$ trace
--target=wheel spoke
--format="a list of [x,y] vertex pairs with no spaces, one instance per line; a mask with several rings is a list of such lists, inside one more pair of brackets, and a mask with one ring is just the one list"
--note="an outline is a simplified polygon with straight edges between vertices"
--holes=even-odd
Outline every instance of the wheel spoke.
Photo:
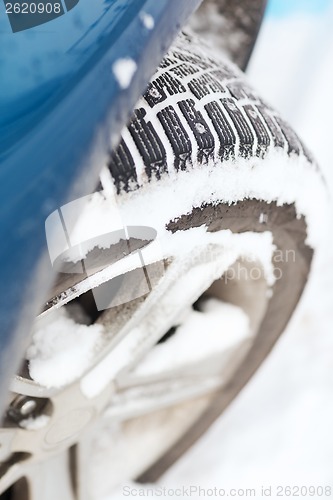
[[[214,280],[219,278],[225,270],[226,264],[224,252],[223,248],[216,249],[215,252],[208,251],[206,246],[195,254],[190,264],[188,262],[181,259],[174,262],[174,266],[165,284],[165,288],[162,294],[160,292],[158,299],[153,301],[153,305],[146,314],[144,319],[140,322],[140,326],[130,333],[133,339],[137,336],[136,348],[132,350],[132,355],[124,368],[120,371],[119,376],[120,377],[132,371],[154,347],[169,329],[177,325],[184,323],[188,314],[192,309],[193,303],[207,290]],[[211,253],[214,253],[214,261],[211,260]],[[220,254],[220,260],[218,257],[218,251]],[[232,255],[230,264],[234,258]],[[209,268],[210,272],[206,272]]]
[[17,374],[12,381],[11,386],[11,391],[17,394],[33,397],[40,398],[48,398],[59,392],[59,389],[53,388],[47,388],[42,386],[33,380],[23,377]]
[[232,373],[248,350],[251,339],[246,338],[241,342],[237,343],[226,352],[217,354],[185,369],[163,372],[142,376],[133,373],[119,379],[117,385],[118,391],[113,397],[107,411],[108,416],[123,420],[145,414],[151,413],[160,409],[170,407],[213,392],[222,386],[230,377]]
[[106,417],[122,421],[155,412],[202,396],[213,392],[221,386],[222,382],[221,378],[217,377],[208,377],[204,379],[196,379],[191,378],[180,380],[175,379],[157,383],[152,383],[126,389],[117,393],[112,399],[105,413]]
[[[99,361],[82,379],[81,388],[86,397],[94,397],[106,387],[111,381],[119,378],[131,371],[159,341],[169,329],[182,320],[182,316],[185,311],[190,309],[192,305],[209,286],[212,282],[223,274],[226,266],[226,260],[222,246],[213,252],[205,247],[192,256],[191,263],[186,259],[178,259],[172,262],[159,286],[153,290],[146,300],[124,327],[111,341],[107,353],[103,353]],[[100,322],[108,323],[108,316],[110,312],[106,311],[100,318]],[[230,264],[236,256],[230,255]],[[218,256],[218,250],[220,254],[220,260]],[[206,273],[208,267],[210,272]]]
[[13,453],[8,457],[7,457],[5,462],[0,463],[0,495],[1,495],[14,485],[18,480],[24,476],[25,461],[29,459],[30,455],[23,453]]

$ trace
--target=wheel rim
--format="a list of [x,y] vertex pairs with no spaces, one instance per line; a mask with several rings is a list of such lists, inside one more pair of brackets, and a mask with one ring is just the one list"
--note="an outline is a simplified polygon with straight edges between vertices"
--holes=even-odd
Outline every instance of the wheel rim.
[[[251,354],[272,302],[266,292],[270,289],[266,280],[231,280],[232,286],[219,278],[238,264],[248,272],[259,262],[245,262],[234,255],[225,260],[225,248],[215,253],[204,248],[191,258],[176,259],[167,261],[165,274],[157,287],[143,300],[138,298],[128,310],[127,320],[81,378],[63,388],[44,388],[35,382],[22,376],[17,376],[11,389],[26,399],[19,400],[18,412],[24,409],[23,421],[13,422],[13,406],[18,401],[12,399],[6,421],[1,433],[1,458],[3,465],[0,480],[0,496],[10,489],[13,499],[18,498],[16,491],[24,490],[24,477],[29,487],[29,499],[36,500],[45,497],[45,485],[40,479],[39,470],[59,470],[62,476],[66,475],[64,498],[88,498],[89,485],[85,486],[88,475],[84,449],[96,441],[96,421],[123,423],[133,443],[133,428],[146,439],[140,429],[147,427],[144,422],[149,422],[151,442],[161,443],[151,453],[131,464],[127,479],[140,475],[140,481],[154,480],[176,459],[174,447],[185,450],[204,429],[196,430],[198,423],[216,418],[241,388],[231,391],[230,387],[235,381],[235,374],[244,371],[243,363]],[[181,311],[197,302],[198,298],[207,296],[207,289],[209,294],[242,307],[250,317],[251,335],[244,337],[230,349],[226,361],[221,362],[223,351],[178,369],[140,375],[133,370],[176,323]],[[256,355],[256,367],[260,364],[276,339],[268,340],[265,353]],[[165,420],[165,415],[169,415],[168,439],[157,439],[167,431],[158,422]],[[29,407],[33,417],[37,417],[32,405],[38,402],[40,408],[38,418],[29,423]],[[180,290],[189,290],[178,304],[171,297],[176,294]],[[101,314],[97,321],[107,324],[112,308]],[[306,279],[305,274],[296,288],[296,302]],[[194,290],[190,288],[195,271],[201,276]],[[229,222],[216,211],[216,216],[222,221],[220,229]],[[205,266],[214,268],[214,280],[211,272],[205,274]],[[181,218],[177,224],[177,230],[184,230]],[[297,221],[293,212],[289,210],[289,219]],[[259,202],[253,202],[257,210],[263,209]],[[182,407],[187,418],[180,416]],[[236,375],[244,385],[244,377]],[[159,320],[156,324],[150,319],[155,317]],[[98,378],[104,383],[95,385]],[[202,224],[199,215],[196,224]],[[77,465],[73,468],[73,455]],[[206,213],[203,208],[198,214]],[[137,325],[142,326],[140,334]],[[222,404],[215,403],[222,398]],[[253,214],[253,206],[248,210]]]

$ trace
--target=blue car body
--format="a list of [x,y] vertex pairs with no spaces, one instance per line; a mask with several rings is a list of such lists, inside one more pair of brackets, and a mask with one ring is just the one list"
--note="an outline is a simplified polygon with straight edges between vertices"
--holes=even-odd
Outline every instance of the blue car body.
[[[53,277],[48,271],[49,267],[44,226],[46,217],[63,204],[93,191],[101,167],[112,145],[110,138],[115,142],[121,129],[127,121],[136,102],[175,36],[188,17],[201,0],[60,0],[61,12],[51,10],[57,0],[44,0],[37,2],[42,13],[36,13],[33,0],[13,2],[1,0],[0,5],[0,231],[1,238],[0,323],[0,402],[4,402],[10,381],[23,354],[31,324],[41,305]],[[114,64],[120,57],[136,61],[137,69],[128,88],[122,88],[112,69]],[[144,20],[147,14],[154,19],[148,28]]]

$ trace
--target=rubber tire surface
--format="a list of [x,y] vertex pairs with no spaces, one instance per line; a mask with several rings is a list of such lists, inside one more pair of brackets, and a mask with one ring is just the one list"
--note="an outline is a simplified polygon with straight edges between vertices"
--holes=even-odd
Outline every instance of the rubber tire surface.
[[[212,58],[210,54],[203,58],[201,42],[189,35],[183,35],[165,58],[134,113],[125,138],[124,134],[117,149],[110,155],[109,168],[118,192],[131,191],[139,188],[138,171],[145,170],[144,182],[167,175],[171,166],[175,171],[191,169],[197,163],[201,164],[218,159],[222,162],[230,159],[258,157],[264,158],[269,149],[276,148],[285,150],[287,154],[305,155],[311,161],[311,155],[291,128],[271,107],[267,105],[245,81],[241,72],[234,65]],[[171,157],[166,153],[172,148]],[[141,164],[138,169],[138,157]],[[196,54],[195,49],[201,50]]]

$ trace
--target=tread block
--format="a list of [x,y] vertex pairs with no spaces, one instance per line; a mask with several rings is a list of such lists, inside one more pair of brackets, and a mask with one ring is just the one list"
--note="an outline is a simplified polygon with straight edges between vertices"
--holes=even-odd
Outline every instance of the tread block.
[[286,141],[285,137],[281,130],[278,126],[274,119],[267,110],[264,106],[258,106],[257,108],[259,112],[260,113],[272,134],[273,140],[273,142],[276,148],[277,147],[284,148]]
[[204,74],[199,77],[191,81],[188,85],[190,89],[197,99],[200,99],[213,92],[220,92],[225,93],[225,89],[218,79],[211,74]]
[[124,187],[127,191],[132,184],[137,185],[137,176],[135,167],[135,163],[129,150],[124,140],[122,139],[118,147],[112,152],[108,163],[108,167],[112,176],[114,180],[118,195]]
[[257,156],[264,157],[266,153],[271,141],[268,133],[264,125],[258,112],[254,106],[248,105],[244,105],[244,109],[256,133],[258,141]]
[[160,64],[160,68],[165,69],[169,67],[170,65],[174,64],[174,60],[169,56],[165,56]]
[[214,138],[210,130],[208,125],[204,119],[201,113],[195,108],[195,104],[194,100],[190,99],[188,100],[180,101],[178,105],[180,109],[191,129],[194,135],[199,148],[198,157],[198,162],[208,162],[211,157],[213,156],[214,152],[215,143]]
[[220,99],[223,105],[231,119],[237,131],[237,133],[240,139],[240,155],[244,157],[250,157],[253,153],[253,143],[254,139],[253,134],[251,130],[245,117],[233,99]]
[[186,78],[197,73],[197,69],[189,64],[183,63],[169,70],[179,78]]
[[207,113],[211,120],[220,141],[220,148],[218,154],[221,159],[226,160],[232,157],[235,157],[235,146],[236,140],[235,135],[231,127],[226,118],[225,113],[221,105],[217,102],[211,102],[204,107]]
[[192,147],[191,141],[185,129],[182,124],[180,119],[175,110],[172,106],[169,106],[157,115],[161,123],[170,142],[175,155],[174,166],[176,170],[186,170],[187,166],[191,163]]
[[151,123],[145,121],[146,111],[141,107],[140,109],[135,110],[133,118],[129,126],[129,130],[144,162],[146,172],[149,179],[154,175],[159,179],[164,172],[167,172],[166,152],[161,140]]
[[153,107],[157,104],[166,100],[167,98],[167,94],[172,95],[178,94],[186,92],[186,89],[177,78],[173,77],[168,73],[166,73],[159,77],[149,84],[146,92],[144,96],[149,105]]

